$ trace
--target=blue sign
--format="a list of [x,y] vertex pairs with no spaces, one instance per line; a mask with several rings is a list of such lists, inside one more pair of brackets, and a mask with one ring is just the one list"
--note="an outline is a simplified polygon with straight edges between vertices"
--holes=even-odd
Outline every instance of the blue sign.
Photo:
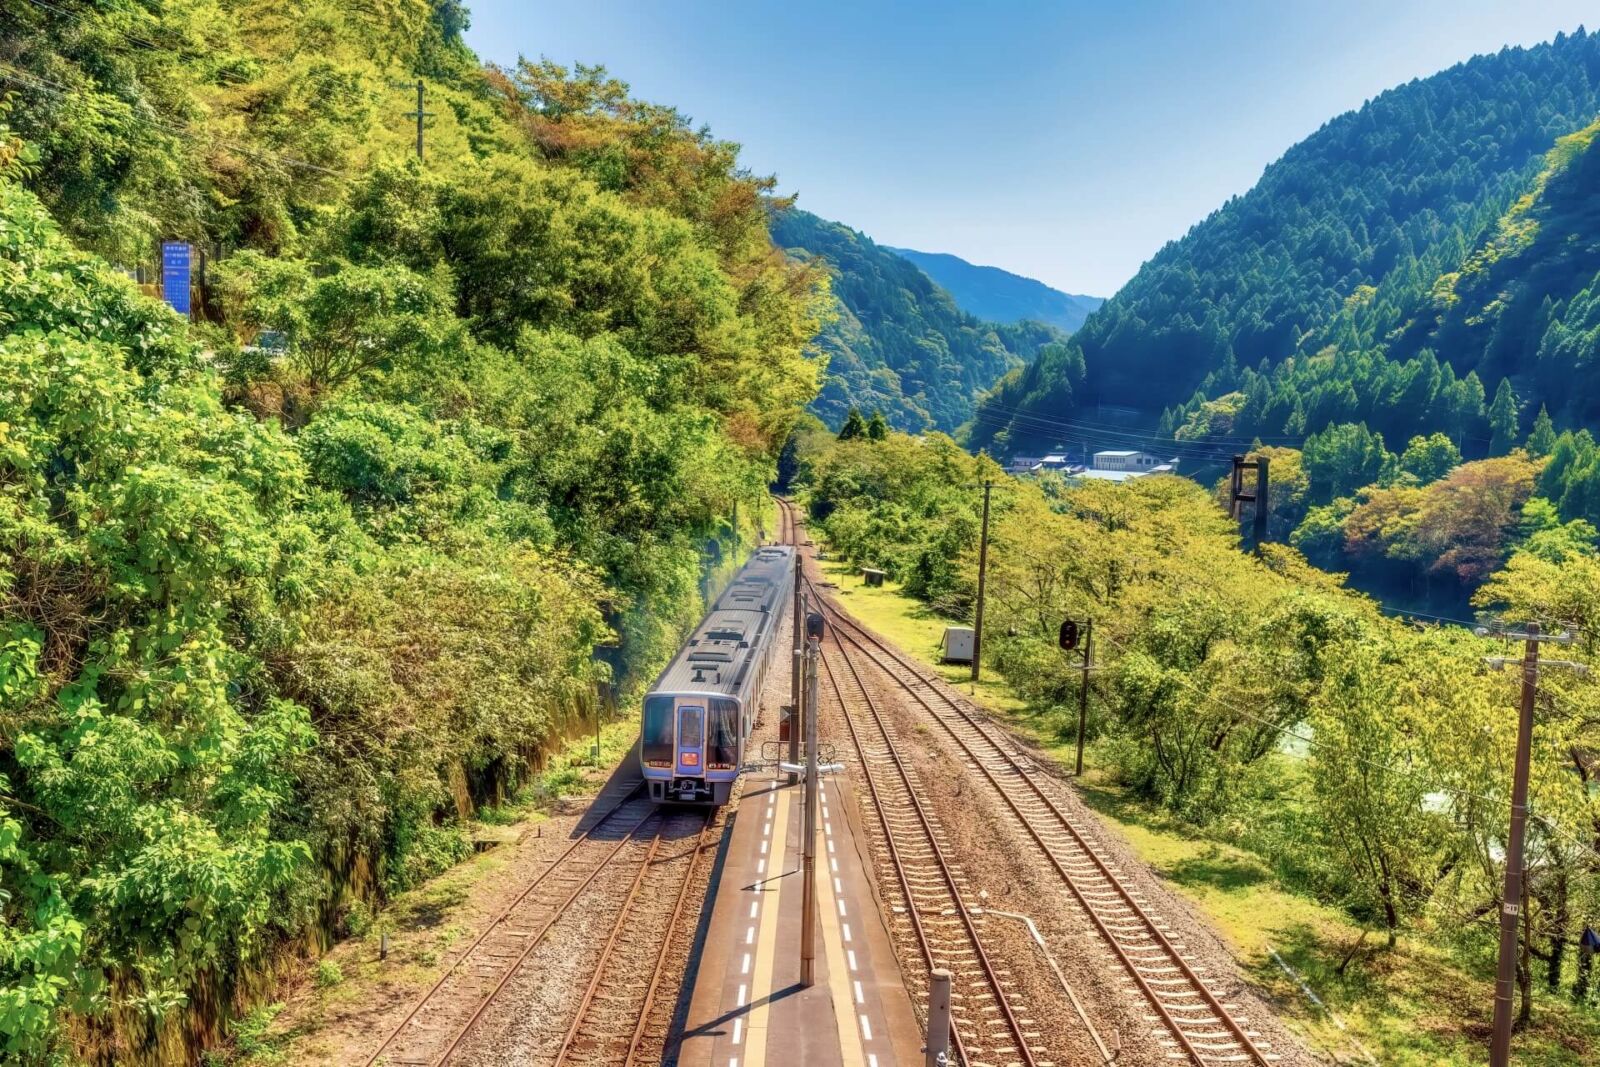
[[162,291],[165,301],[176,311],[187,318],[191,313],[191,246],[185,242],[167,241],[162,243]]

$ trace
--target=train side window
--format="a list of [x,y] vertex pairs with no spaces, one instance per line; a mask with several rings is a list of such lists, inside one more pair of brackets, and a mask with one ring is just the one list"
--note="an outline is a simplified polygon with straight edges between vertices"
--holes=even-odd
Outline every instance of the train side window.
[[738,700],[723,698],[714,698],[711,702],[711,724],[708,763],[726,766],[736,766],[738,762],[738,750],[741,720],[740,707]]
[[647,765],[656,764],[670,766],[673,757],[674,741],[674,725],[673,718],[674,698],[666,695],[653,695],[646,698],[644,705],[644,719],[642,729],[642,757]]

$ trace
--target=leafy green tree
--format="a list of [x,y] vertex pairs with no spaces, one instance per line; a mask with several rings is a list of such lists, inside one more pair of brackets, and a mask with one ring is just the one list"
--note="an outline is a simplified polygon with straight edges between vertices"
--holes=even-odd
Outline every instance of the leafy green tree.
[[1310,494],[1313,500],[1325,502],[1379,481],[1387,473],[1394,461],[1393,455],[1385,450],[1382,436],[1368,430],[1365,424],[1343,423],[1307,438],[1302,449],[1302,462],[1310,483]]
[[881,412],[875,411],[866,424],[865,434],[869,440],[880,441],[884,439],[888,431],[888,426]]
[[851,407],[836,438],[841,441],[849,441],[865,436],[868,430],[868,425],[861,415],[858,409]]
[[1426,484],[1437,480],[1461,463],[1461,454],[1452,441],[1442,433],[1436,432],[1426,437],[1416,436],[1411,439],[1398,464],[1401,471],[1411,475],[1419,484]]
[[1488,413],[1491,435],[1490,454],[1496,456],[1504,455],[1510,452],[1520,438],[1517,400],[1508,379],[1502,378]]

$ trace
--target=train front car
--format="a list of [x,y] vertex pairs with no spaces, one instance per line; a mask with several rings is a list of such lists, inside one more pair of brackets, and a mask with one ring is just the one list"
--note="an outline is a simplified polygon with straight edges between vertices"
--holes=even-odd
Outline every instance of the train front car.
[[642,771],[653,801],[720,805],[727,801],[745,760],[745,752],[776,643],[774,634],[793,587],[793,550],[784,545],[759,548],[732,581],[644,699],[641,744]]

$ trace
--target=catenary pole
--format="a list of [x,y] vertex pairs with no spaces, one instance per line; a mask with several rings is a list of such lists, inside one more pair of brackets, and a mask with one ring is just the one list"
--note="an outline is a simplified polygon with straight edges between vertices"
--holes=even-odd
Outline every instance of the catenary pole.
[[815,848],[820,780],[818,761],[818,705],[820,642],[825,627],[822,613],[812,612],[806,618],[807,649],[806,656],[807,705],[809,710],[806,719],[806,769],[804,802],[801,961],[801,986],[806,987],[813,985],[816,932]]

